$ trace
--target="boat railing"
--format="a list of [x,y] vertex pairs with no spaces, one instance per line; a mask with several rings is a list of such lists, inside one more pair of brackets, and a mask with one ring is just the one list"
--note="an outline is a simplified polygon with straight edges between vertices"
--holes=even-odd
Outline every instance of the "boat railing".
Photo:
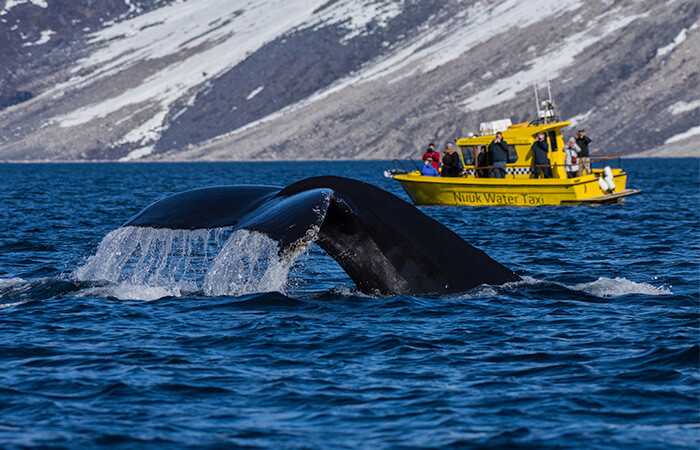
[[[531,168],[536,166],[539,167],[564,167],[577,166],[581,164],[581,159],[580,157],[576,163],[566,164],[536,164],[538,165],[530,164],[507,164],[507,168]],[[599,155],[601,156],[589,157],[588,163],[592,164],[610,160],[617,160],[618,164],[618,168],[621,168],[621,160],[622,156],[618,155]],[[499,168],[503,168],[503,166],[495,166],[491,165],[487,166],[477,166],[470,164],[466,166],[477,170]]]
[[[396,159],[392,159],[392,168],[391,173],[398,174],[405,174],[415,170],[420,170],[420,169],[414,160],[410,157],[405,157],[403,161]],[[413,165],[414,169],[411,169],[411,165]]]
[[416,164],[416,163],[411,157],[407,156],[406,158],[405,156],[405,161],[410,161],[410,163],[414,166],[414,170],[416,170],[420,171],[420,166]]

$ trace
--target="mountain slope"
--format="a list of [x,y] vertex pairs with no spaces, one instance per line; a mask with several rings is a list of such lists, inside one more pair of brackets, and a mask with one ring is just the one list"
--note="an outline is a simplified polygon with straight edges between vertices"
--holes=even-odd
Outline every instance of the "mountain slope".
[[[259,0],[253,3],[212,0],[138,3],[114,0],[94,22],[99,31],[49,33],[51,22],[33,26],[33,39],[22,32],[11,47],[21,55],[9,70],[14,93],[31,92],[34,97],[0,111],[0,160],[90,160],[101,159],[210,160],[376,158],[401,157],[418,153],[427,141],[447,142],[477,129],[480,121],[509,117],[515,122],[531,120],[535,109],[532,85],[550,80],[560,116],[588,129],[595,153],[635,153],[663,145],[687,142],[700,133],[698,2],[680,0],[664,2],[552,0],[514,1]],[[35,0],[0,11],[3,32],[11,37],[43,2],[49,10],[52,0]],[[89,5],[72,14],[88,18]],[[33,58],[24,54],[28,48],[40,55]],[[54,43],[55,35],[71,37]]]

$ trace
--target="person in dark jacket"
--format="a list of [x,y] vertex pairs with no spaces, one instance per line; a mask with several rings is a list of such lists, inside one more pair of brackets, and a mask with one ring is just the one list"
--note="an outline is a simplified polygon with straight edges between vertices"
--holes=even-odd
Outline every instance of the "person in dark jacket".
[[546,141],[546,137],[544,133],[539,133],[536,138],[536,139],[531,148],[534,154],[534,177],[539,178],[541,172],[544,176],[544,178],[552,178],[552,170],[550,165],[550,161],[548,157],[549,146]]
[[454,149],[454,144],[448,143],[444,151],[442,162],[443,167],[442,168],[441,177],[456,177],[460,175],[461,169],[459,157]]
[[590,156],[589,152],[588,145],[592,140],[586,136],[586,133],[584,129],[579,129],[577,134],[575,135],[576,143],[580,149],[579,155],[578,156],[583,170],[585,170],[587,175],[591,173],[590,162]]
[[489,146],[489,151],[492,155],[492,164],[494,167],[491,171],[493,178],[505,178],[507,160],[508,158],[508,143],[504,140],[501,132],[497,132],[495,138]]
[[489,169],[482,169],[481,167],[488,166],[488,158],[486,148],[485,146],[481,146],[477,158],[477,169],[478,167],[477,173],[478,177],[483,178],[488,178],[489,174]]
[[429,158],[431,158],[432,162],[433,165],[436,170],[436,172],[439,168],[440,155],[439,152],[435,151],[435,147],[433,143],[430,143],[425,153],[422,157],[423,161],[425,161]]

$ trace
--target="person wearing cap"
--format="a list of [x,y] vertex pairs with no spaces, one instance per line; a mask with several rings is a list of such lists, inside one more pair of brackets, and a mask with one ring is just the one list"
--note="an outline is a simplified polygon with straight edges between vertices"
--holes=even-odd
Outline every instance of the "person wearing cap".
[[568,140],[566,145],[564,149],[565,155],[565,169],[568,178],[574,178],[575,176],[579,176],[578,156],[581,150],[575,142],[575,138],[573,137]]
[[445,148],[442,160],[442,168],[441,177],[457,177],[460,175],[461,171],[460,159],[456,152],[452,143],[448,143]]
[[508,143],[504,140],[501,132],[497,132],[495,138],[491,143],[488,148],[492,156],[492,166],[491,173],[494,178],[505,178],[508,155]]
[[422,158],[424,162],[425,161],[429,158],[433,159],[432,160],[432,164],[437,171],[439,168],[440,155],[439,152],[435,151],[435,147],[433,143],[430,143],[427,149]]
[[438,171],[435,167],[434,167],[432,158],[428,157],[425,161],[423,166],[421,167],[420,172],[422,176],[430,176],[435,177],[439,176]]
[[591,174],[590,160],[590,156],[589,152],[588,145],[592,140],[586,136],[586,133],[584,129],[579,129],[577,134],[575,136],[576,143],[580,149],[579,157],[582,169],[585,169],[587,174]]

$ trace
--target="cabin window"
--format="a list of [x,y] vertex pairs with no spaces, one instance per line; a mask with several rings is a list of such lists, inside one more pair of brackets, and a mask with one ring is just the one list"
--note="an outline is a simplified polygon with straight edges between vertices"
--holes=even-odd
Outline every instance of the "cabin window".
[[549,139],[550,151],[556,151],[558,150],[557,146],[556,133],[555,131],[550,131],[549,134]]
[[518,157],[517,152],[514,145],[508,145],[508,163],[513,163],[517,162]]
[[474,156],[473,147],[469,146],[461,146],[460,149],[462,153],[465,165],[474,165]]

